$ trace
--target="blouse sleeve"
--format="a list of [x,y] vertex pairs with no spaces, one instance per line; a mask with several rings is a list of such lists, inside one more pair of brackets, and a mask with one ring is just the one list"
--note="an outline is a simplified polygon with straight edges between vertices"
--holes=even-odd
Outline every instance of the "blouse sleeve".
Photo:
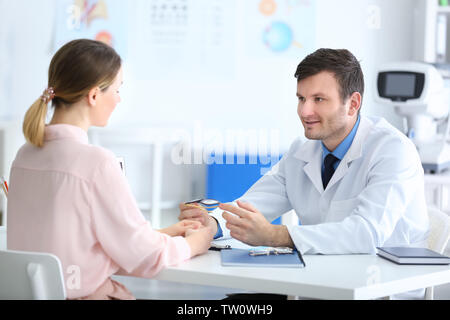
[[180,263],[190,257],[190,248],[186,240],[182,237],[172,237],[152,229],[150,223],[146,221],[139,209],[127,181],[114,157],[108,157],[95,172],[93,179],[91,194],[91,215],[95,234],[101,247],[117,265],[131,275],[143,277],[151,277],[158,273],[164,267]]

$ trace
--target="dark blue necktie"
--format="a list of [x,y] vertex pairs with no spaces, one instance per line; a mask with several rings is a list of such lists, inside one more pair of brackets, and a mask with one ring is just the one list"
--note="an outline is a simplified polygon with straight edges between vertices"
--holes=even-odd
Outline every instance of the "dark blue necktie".
[[335,162],[339,160],[339,159],[334,156],[334,155],[330,153],[325,157],[324,162],[324,172],[322,176],[323,187],[325,190],[328,183],[333,175],[335,170],[334,167]]

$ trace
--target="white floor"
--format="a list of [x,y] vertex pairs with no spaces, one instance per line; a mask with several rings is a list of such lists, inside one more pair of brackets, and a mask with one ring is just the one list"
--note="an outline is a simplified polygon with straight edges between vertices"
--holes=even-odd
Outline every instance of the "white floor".
[[209,286],[191,285],[165,281],[161,281],[131,277],[115,276],[113,278],[126,286],[134,295],[137,299],[176,300],[220,300],[226,297],[226,293],[231,293],[242,292],[242,290]]

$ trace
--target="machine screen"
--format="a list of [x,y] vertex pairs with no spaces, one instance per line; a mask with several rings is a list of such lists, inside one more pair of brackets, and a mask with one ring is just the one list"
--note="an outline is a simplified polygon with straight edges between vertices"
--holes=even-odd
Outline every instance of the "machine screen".
[[412,74],[391,73],[386,75],[385,90],[385,94],[388,96],[395,96],[412,97],[415,95],[416,83],[416,75]]

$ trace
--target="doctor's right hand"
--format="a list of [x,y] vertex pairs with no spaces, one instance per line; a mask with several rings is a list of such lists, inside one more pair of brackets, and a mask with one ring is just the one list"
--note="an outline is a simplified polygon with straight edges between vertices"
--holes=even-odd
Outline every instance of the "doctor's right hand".
[[209,215],[207,210],[199,204],[189,204],[181,203],[179,206],[180,210],[180,214],[178,218],[180,221],[186,219],[191,220],[198,221],[203,225],[201,226],[209,227],[213,229],[215,235],[217,231],[217,221],[213,217]]

